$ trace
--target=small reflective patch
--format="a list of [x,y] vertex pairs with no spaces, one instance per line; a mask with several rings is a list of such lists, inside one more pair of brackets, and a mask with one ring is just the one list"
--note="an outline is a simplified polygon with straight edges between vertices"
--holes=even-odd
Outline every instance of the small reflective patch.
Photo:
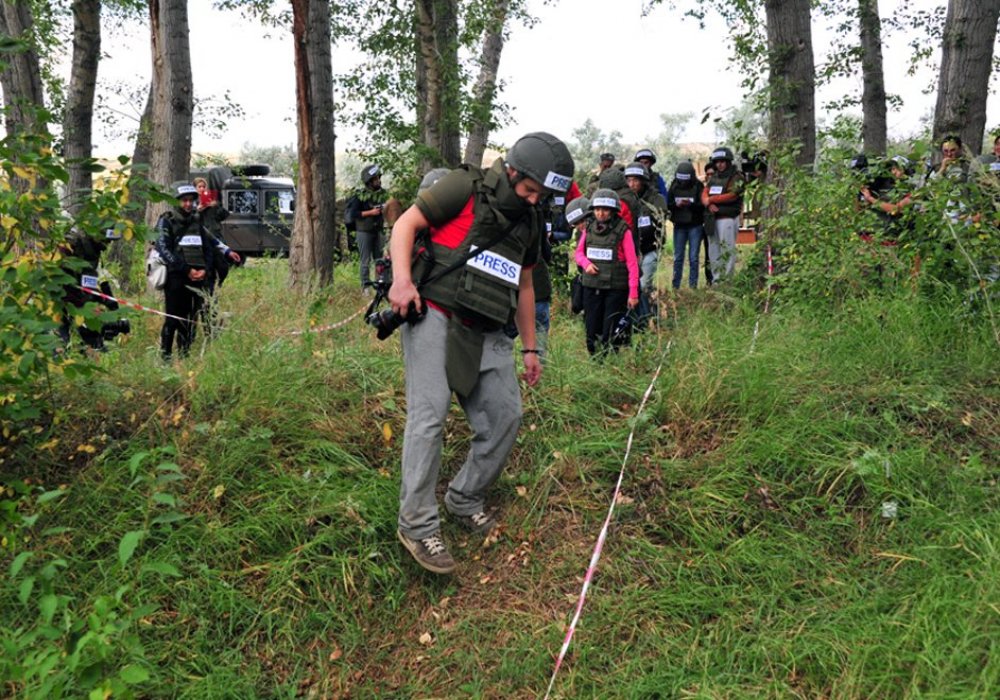
[[178,245],[187,247],[198,246],[202,246],[202,239],[200,235],[186,235],[181,238]]
[[565,196],[553,196],[553,204],[557,206],[565,206]]
[[638,167],[629,167],[624,170],[624,174],[626,177],[631,176],[642,177],[646,177],[646,173],[644,168]]
[[586,252],[586,257],[590,260],[605,261],[609,261],[613,260],[613,250],[609,248],[601,248],[588,246]]
[[711,156],[711,160],[727,160],[727,155],[725,151],[720,149],[713,152]]
[[722,185],[714,185],[709,188],[709,195],[711,196],[718,195],[722,194],[724,189]]
[[582,218],[586,214],[582,209],[576,209],[571,211],[566,214],[566,218],[569,223],[573,224]]
[[614,209],[618,209],[619,205],[616,199],[608,197],[597,197],[592,200],[591,205],[593,208],[602,207]]
[[113,240],[119,240],[122,236],[120,232],[113,227],[110,227],[105,230],[106,239]]
[[87,288],[94,289],[98,289],[99,285],[98,277],[90,275],[83,275],[81,278],[81,286]]
[[680,181],[688,181],[692,178],[690,173],[676,173],[675,178]]
[[551,233],[553,227],[551,222],[546,222],[545,227],[546,225],[546,231],[550,233]]
[[675,204],[680,205],[687,203],[688,204],[693,203],[694,199],[691,197],[675,197]]
[[990,170],[993,171],[1000,171],[1000,161],[998,161],[990,164]]
[[521,271],[521,265],[491,251],[484,251],[471,258],[466,265],[470,267],[493,277],[515,285],[519,282]]
[[651,226],[651,218],[648,216],[640,216],[638,220],[638,227],[647,227]]
[[571,178],[549,171],[543,183],[543,186],[549,189],[564,192],[568,190],[572,182]]

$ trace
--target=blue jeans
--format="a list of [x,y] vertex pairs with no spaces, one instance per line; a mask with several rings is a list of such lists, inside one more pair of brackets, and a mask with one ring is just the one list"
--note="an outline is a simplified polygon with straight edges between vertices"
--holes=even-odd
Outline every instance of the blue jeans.
[[673,240],[674,246],[674,257],[673,288],[677,289],[680,287],[683,273],[685,247],[688,246],[689,270],[689,285],[692,289],[697,287],[699,272],[699,254],[704,228],[701,224],[688,226],[674,226]]

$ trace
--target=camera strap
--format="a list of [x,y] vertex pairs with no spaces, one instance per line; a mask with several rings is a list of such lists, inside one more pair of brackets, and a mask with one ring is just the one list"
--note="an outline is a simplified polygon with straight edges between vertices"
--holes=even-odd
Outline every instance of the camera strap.
[[496,235],[487,242],[483,247],[472,249],[462,257],[449,265],[439,272],[428,276],[417,283],[416,287],[419,289],[425,285],[438,280],[464,266],[469,260],[478,255],[485,252],[500,242],[520,221],[520,219],[512,222]]

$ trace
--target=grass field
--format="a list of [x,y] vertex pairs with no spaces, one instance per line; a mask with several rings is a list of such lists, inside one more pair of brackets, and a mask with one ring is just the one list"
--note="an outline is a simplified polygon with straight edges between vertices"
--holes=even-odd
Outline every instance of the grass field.
[[[447,522],[444,531],[460,564],[455,576],[441,577],[420,570],[395,540],[399,456],[406,410],[398,335],[382,343],[358,319],[341,330],[292,337],[291,331],[338,321],[362,307],[353,267],[338,268],[334,290],[308,303],[288,293],[282,261],[256,261],[233,275],[221,293],[227,328],[186,360],[163,366],[157,351],[159,319],[133,316],[133,337],[100,360],[103,372],[81,383],[53,382],[46,422],[2,453],[5,480],[30,479],[30,494],[6,492],[23,525],[8,513],[0,591],[1,695],[13,697],[112,697],[247,698],[537,698],[544,695],[633,427],[637,433],[614,523],[575,638],[552,694],[559,698],[988,698],[1000,697],[1000,353],[987,323],[913,298],[874,298],[829,311],[779,306],[767,315],[721,291],[687,290],[660,299],[660,324],[620,355],[598,364],[587,359],[581,324],[556,300],[547,366],[540,387],[524,390],[525,421],[508,469],[493,492],[503,526],[485,546]],[[463,460],[470,434],[456,405],[446,430],[444,482]],[[636,417],[638,401],[660,363],[664,368],[645,411]]]

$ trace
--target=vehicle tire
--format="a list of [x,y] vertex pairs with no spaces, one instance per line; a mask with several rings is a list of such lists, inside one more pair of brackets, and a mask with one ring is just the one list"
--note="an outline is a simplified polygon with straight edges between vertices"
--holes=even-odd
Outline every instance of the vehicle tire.
[[232,171],[234,176],[246,176],[244,177],[267,176],[270,172],[270,166],[265,164],[251,164],[249,165],[243,165],[233,166]]

